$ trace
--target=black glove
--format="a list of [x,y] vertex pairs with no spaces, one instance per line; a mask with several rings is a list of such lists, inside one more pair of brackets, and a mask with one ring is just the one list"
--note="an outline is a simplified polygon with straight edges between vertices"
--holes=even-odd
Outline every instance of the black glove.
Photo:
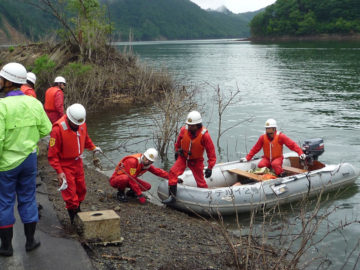
[[179,156],[184,156],[183,148],[182,150],[181,148],[176,152],[175,153],[175,159],[176,161]]
[[207,168],[205,171],[205,177],[207,178],[211,177],[212,173],[212,169]]

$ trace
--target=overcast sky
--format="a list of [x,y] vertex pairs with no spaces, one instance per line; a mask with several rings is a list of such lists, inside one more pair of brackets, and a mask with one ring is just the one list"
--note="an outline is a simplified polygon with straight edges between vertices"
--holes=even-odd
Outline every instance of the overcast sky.
[[210,8],[211,9],[215,9],[221,6],[226,6],[227,8],[228,9],[234,13],[241,13],[249,11],[254,11],[262,8],[274,3],[277,0],[190,0],[200,6],[201,8],[206,9]]

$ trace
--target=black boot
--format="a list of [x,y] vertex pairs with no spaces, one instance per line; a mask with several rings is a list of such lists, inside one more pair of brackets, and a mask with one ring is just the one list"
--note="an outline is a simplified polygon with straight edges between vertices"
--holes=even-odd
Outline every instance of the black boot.
[[26,246],[25,244],[26,251],[31,251],[35,249],[40,246],[40,242],[35,240],[34,237],[35,232],[36,228],[36,222],[32,222],[34,223],[30,223],[24,224],[24,230],[26,238]]
[[128,200],[124,192],[124,190],[122,190],[118,189],[117,198],[120,202],[128,202]]
[[68,213],[70,218],[70,221],[72,225],[74,224],[74,220],[76,213],[77,215],[78,209],[78,208],[76,209],[68,209]]
[[0,256],[12,256],[13,254],[12,242],[13,234],[13,227],[8,228],[0,229],[1,246],[0,249]]
[[176,202],[177,186],[178,185],[172,185],[174,186],[169,186],[169,197],[161,202],[165,204],[167,205],[170,205],[175,203]]
[[137,197],[135,193],[132,189],[131,189],[127,191],[126,194],[127,197],[136,198]]
[[81,208],[80,207],[81,203],[80,201],[78,208],[76,209],[76,213],[81,212]]

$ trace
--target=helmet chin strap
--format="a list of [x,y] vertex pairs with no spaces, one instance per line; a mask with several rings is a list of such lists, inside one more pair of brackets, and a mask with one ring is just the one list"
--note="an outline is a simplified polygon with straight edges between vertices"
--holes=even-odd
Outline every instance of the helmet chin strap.
[[70,119],[66,119],[68,120],[68,123],[72,131],[73,130],[75,132],[77,132],[79,128],[79,126],[72,123]]
[[5,90],[5,85],[7,80],[4,78],[2,78],[3,82],[2,86],[0,88],[0,92],[4,92]]

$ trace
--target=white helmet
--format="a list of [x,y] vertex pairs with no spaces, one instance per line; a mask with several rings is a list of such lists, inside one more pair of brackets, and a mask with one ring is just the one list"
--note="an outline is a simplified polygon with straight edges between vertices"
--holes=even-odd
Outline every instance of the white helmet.
[[265,123],[265,128],[277,128],[277,124],[275,120],[273,119],[268,119]]
[[153,162],[157,159],[158,155],[158,151],[154,148],[150,148],[146,150],[144,154],[145,157],[149,160]]
[[27,80],[33,83],[34,85],[36,81],[36,75],[34,73],[30,72],[28,72],[27,75]]
[[194,125],[202,123],[202,121],[201,114],[197,111],[191,111],[188,115],[186,120],[186,124],[190,125]]
[[2,68],[0,72],[0,76],[9,81],[18,84],[26,84],[26,80],[27,74],[26,68],[22,65],[21,64],[12,62],[7,64]]
[[71,122],[77,125],[80,125],[84,123],[86,118],[86,111],[83,105],[76,103],[68,107],[66,113],[67,116]]
[[59,76],[55,78],[54,82],[57,83],[62,83],[66,84],[66,81],[64,77],[60,76]]

